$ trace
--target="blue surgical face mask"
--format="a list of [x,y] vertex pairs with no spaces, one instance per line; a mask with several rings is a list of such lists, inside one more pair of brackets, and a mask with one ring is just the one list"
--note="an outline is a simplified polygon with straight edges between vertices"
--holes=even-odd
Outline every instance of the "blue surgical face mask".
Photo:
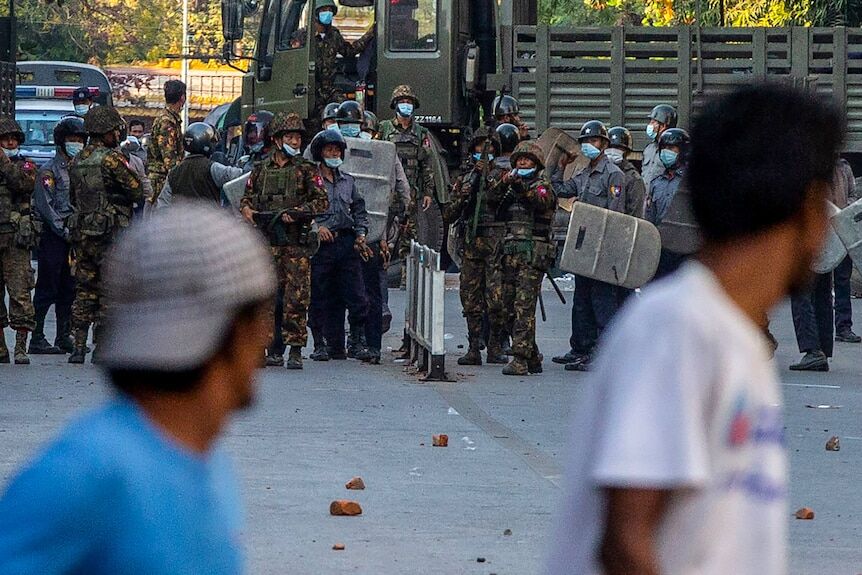
[[323,25],[327,26],[331,24],[333,20],[334,15],[332,11],[326,10],[328,11],[322,11],[318,13],[318,21]]
[[8,158],[12,158],[17,157],[19,153],[19,149],[15,148],[17,149],[12,150],[4,148],[0,148]]
[[66,154],[71,158],[75,157],[82,151],[84,147],[84,143],[74,142],[65,142],[64,146]]
[[411,103],[403,102],[396,105],[398,115],[399,115],[405,118],[408,118],[412,116],[414,109],[414,105]]
[[326,128],[327,130],[340,131],[338,123],[332,123]]
[[653,124],[648,124],[646,128],[646,133],[650,141],[654,141],[657,135],[657,132],[654,127]]
[[584,156],[591,160],[598,158],[602,152],[595,146],[589,143],[581,143],[581,151]]
[[254,154],[258,153],[264,149],[264,143],[262,142],[257,142],[249,148],[249,151],[253,154]]
[[359,134],[359,138],[365,140],[373,140],[373,138],[371,134],[363,131]]
[[526,179],[532,177],[536,172],[536,168],[519,168],[514,170],[515,174],[521,178]]
[[326,166],[332,169],[335,169],[339,167],[343,164],[343,160],[340,158],[325,158],[324,161]]
[[88,111],[90,107],[86,104],[75,104],[74,107],[75,113],[81,116],[85,115]]
[[359,124],[344,124],[339,126],[341,134],[345,137],[350,137],[355,138],[359,137],[361,130]]
[[[482,154],[478,152],[474,152],[472,155],[473,160],[477,162],[481,161],[482,157]],[[492,153],[487,155],[487,160],[489,161],[493,161],[495,157]]]
[[283,149],[284,153],[290,157],[296,156],[299,152],[299,151],[288,144],[283,142],[282,146],[282,151]]
[[678,158],[678,153],[668,149],[661,149],[659,156],[660,160],[665,168],[669,169],[673,167],[677,164]]

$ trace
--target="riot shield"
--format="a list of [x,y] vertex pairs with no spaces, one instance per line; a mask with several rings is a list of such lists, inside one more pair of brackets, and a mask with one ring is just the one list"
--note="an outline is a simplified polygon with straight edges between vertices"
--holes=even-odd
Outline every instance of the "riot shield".
[[567,236],[560,260],[560,268],[566,271],[610,284],[632,289],[643,285],[652,279],[658,266],[661,247],[659,231],[650,222],[632,216],[589,205],[582,202],[577,202],[573,205]]
[[[535,142],[543,151],[545,167],[558,165],[563,153],[576,158],[566,166],[563,179],[567,180],[571,178],[581,170],[586,167],[589,161],[580,151],[580,146],[576,140],[559,128],[547,128]],[[553,239],[556,244],[564,241],[572,209],[576,198],[560,198],[553,222]]]
[[238,210],[240,207],[240,201],[244,194],[245,194],[247,182],[250,176],[250,172],[242,175],[235,179],[228,182],[222,186],[222,190],[227,200],[232,207]]
[[856,269],[862,273],[862,200],[858,200],[843,210],[838,214],[832,218],[832,227],[846,248],[851,258]]
[[[844,259],[848,254],[848,248],[842,240],[837,231],[836,224],[836,220],[842,212],[835,204],[827,200],[827,207],[830,220],[830,224],[827,229],[825,241],[820,256],[811,266],[811,270],[819,274],[831,273]],[[852,246],[852,238],[848,237]],[[849,206],[845,211],[850,210]],[[846,236],[846,229],[843,230]]]
[[699,231],[699,227],[694,217],[691,205],[691,196],[690,191],[684,180],[670,203],[666,215],[658,226],[663,248],[674,253],[687,255],[696,252],[701,247],[702,239]]
[[393,173],[397,154],[395,144],[385,141],[350,138],[341,170],[354,176],[357,189],[364,199],[369,218],[369,231],[367,235],[367,243],[378,242],[384,238],[392,191],[390,179]]

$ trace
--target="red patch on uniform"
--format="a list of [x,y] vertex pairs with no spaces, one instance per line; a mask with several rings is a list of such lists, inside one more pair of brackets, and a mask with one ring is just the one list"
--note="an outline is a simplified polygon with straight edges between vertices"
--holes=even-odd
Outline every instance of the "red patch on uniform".
[[315,184],[319,187],[323,187],[324,183],[322,177],[318,174],[314,176],[314,180]]
[[41,179],[41,183],[42,187],[48,190],[52,190],[54,186],[54,179],[52,175],[46,172]]
[[23,169],[26,170],[30,171],[31,170],[35,170],[36,168],[35,164],[28,160],[25,160],[23,164]]
[[431,147],[431,143],[429,138],[426,136],[423,141],[423,146],[429,148]]
[[253,179],[252,177],[248,177],[246,181],[246,187],[249,191],[250,190],[253,188]]
[[547,197],[548,193],[548,189],[545,186],[541,185],[537,187],[537,193],[539,197],[543,199]]

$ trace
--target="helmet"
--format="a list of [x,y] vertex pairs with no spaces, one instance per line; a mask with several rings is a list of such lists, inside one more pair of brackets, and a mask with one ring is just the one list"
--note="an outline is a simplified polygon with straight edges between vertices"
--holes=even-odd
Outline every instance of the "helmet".
[[542,158],[543,155],[542,150],[538,145],[530,141],[524,141],[519,143],[509,159],[513,167],[520,157],[525,157],[534,161],[539,169],[545,168]]
[[504,95],[498,96],[493,100],[492,109],[493,116],[508,115],[515,115],[519,114],[519,104],[517,99],[509,95]]
[[337,116],[337,112],[341,104],[337,102],[331,102],[325,106],[321,114],[321,120],[324,121],[331,119],[335,119]]
[[323,149],[330,144],[336,144],[340,147],[342,159],[347,146],[344,138],[339,131],[332,130],[323,130],[314,137],[310,145],[312,157],[317,163],[323,161]]
[[579,142],[585,139],[597,137],[605,139],[606,141],[610,141],[608,131],[604,124],[597,120],[591,120],[584,123],[581,128],[578,139]]
[[114,107],[106,106],[97,106],[89,110],[84,117],[84,127],[89,135],[103,135],[116,130],[124,130],[124,121],[120,115]]
[[678,115],[676,109],[668,104],[661,104],[654,107],[649,116],[649,120],[654,120],[671,128],[677,127]]
[[378,119],[376,115],[372,112],[365,110],[364,113],[364,119],[362,128],[366,130],[370,130],[375,132],[379,131],[378,128]]
[[327,8],[331,8],[335,16],[338,12],[338,7],[334,0],[315,0],[314,5],[314,10],[315,14],[322,9]]
[[269,124],[269,136],[275,137],[283,133],[293,132],[304,136],[304,125],[299,115],[293,112],[289,113],[282,112],[278,112]]
[[364,120],[364,116],[362,107],[358,102],[351,100],[347,100],[340,104],[337,109],[336,118],[339,123],[362,123]]
[[627,151],[632,151],[633,140],[630,131],[626,128],[622,126],[616,126],[608,130],[609,146],[623,149]]
[[213,153],[216,144],[218,140],[217,134],[212,126],[203,122],[196,122],[190,124],[183,135],[183,142],[185,151],[191,154],[199,154],[208,157]]
[[471,153],[478,146],[483,146],[490,137],[490,142],[493,152],[495,155],[500,153],[500,142],[497,136],[496,132],[490,132],[484,128],[480,128],[474,133],[469,145],[469,150]]
[[671,146],[675,146],[679,147],[682,155],[684,155],[690,144],[690,137],[686,130],[679,128],[669,128],[663,132],[659,138],[658,143],[659,150],[660,149]]
[[395,109],[396,100],[408,98],[412,100],[415,108],[419,108],[420,104],[419,100],[412,88],[409,85],[403,84],[396,87],[393,91],[390,103],[390,109]]
[[25,136],[19,124],[14,119],[6,117],[0,117],[0,136],[10,134],[14,134],[19,141],[19,145],[24,142]]
[[92,95],[90,91],[87,87],[79,87],[74,90],[72,97],[73,103],[81,102],[87,100],[93,100]]
[[504,154],[513,152],[520,141],[519,131],[517,127],[512,124],[505,123],[500,125],[496,129],[496,134],[499,140],[501,152]]
[[261,110],[251,114],[246,121],[243,131],[243,140],[248,148],[252,147],[259,144],[265,145],[267,137],[267,128],[273,117],[271,112],[265,110]]
[[84,126],[84,120],[77,116],[68,116],[61,119],[54,128],[53,133],[53,139],[55,144],[58,149],[62,149],[65,144],[66,140],[69,136],[79,136],[86,139],[87,135]]

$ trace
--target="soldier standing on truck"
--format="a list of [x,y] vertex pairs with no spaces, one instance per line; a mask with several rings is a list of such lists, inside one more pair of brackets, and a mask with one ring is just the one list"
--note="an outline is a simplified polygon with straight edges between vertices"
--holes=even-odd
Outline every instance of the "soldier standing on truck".
[[678,115],[676,109],[666,104],[659,104],[653,108],[649,116],[649,122],[646,128],[646,132],[649,142],[643,152],[643,159],[641,172],[645,183],[648,188],[652,180],[662,174],[666,170],[660,161],[658,141],[662,133],[666,130],[677,126]]
[[149,200],[154,204],[161,191],[168,173],[173,167],[180,163],[184,156],[182,137],[183,132],[180,114],[187,98],[186,85],[180,80],[168,80],[164,86],[164,92],[166,105],[156,118],[152,126],[150,142],[148,151],[149,155],[148,174],[154,193]]
[[[25,136],[19,125],[12,118],[0,118],[0,363],[9,363],[10,357],[5,342],[4,330],[9,325],[16,333],[16,342],[14,350],[14,364],[30,364],[26,349],[28,334],[35,328],[34,311],[30,296],[33,272],[30,263],[30,249],[35,245],[35,231],[30,210],[30,205],[36,173],[36,165],[21,155],[19,147],[25,140]],[[4,304],[5,291],[9,297],[9,309]]]
[[[419,99],[409,85],[399,85],[394,89],[389,107],[395,111],[395,118],[380,123],[380,137],[395,144],[411,188],[411,204],[408,209],[408,215],[401,238],[402,242],[398,250],[403,261],[406,257],[410,247],[410,241],[417,238],[418,209],[426,210],[431,206],[436,193],[436,187],[432,164],[433,151],[429,131],[414,120],[414,111],[420,107]],[[405,283],[405,272],[406,268],[402,268],[402,287]]]
[[72,321],[74,348],[68,363],[81,364],[85,361],[89,327],[94,324],[94,342],[98,343],[104,311],[101,304],[101,269],[103,259],[118,233],[130,224],[133,204],[142,201],[142,186],[140,180],[118,148],[124,122],[114,107],[100,106],[91,109],[84,118],[84,127],[89,136],[89,143],[75,158],[70,168],[70,200],[76,212],[67,220],[71,235],[75,261],[76,294],[72,307]]
[[[283,289],[283,341],[290,349],[286,367],[290,369],[303,369],[301,350],[307,343],[307,318],[311,294],[311,259],[316,243],[311,227],[314,215],[326,212],[329,202],[326,190],[314,164],[303,159],[300,152],[304,135],[304,126],[298,114],[278,112],[269,124],[272,152],[269,158],[255,166],[248,180],[245,194],[241,201],[241,211],[246,220],[255,223],[267,237],[270,244],[279,284]],[[269,333],[266,366],[284,366],[283,349],[273,349],[273,334]],[[269,307],[271,333],[275,325],[275,301]]]

